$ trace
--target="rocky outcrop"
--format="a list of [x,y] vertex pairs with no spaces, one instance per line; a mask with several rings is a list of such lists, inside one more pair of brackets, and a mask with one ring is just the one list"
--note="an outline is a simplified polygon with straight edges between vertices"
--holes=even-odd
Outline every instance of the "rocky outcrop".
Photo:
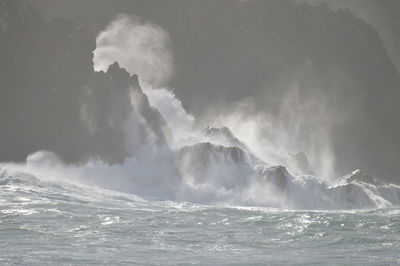
[[132,76],[115,63],[105,72],[94,72],[93,67],[93,51],[96,47],[96,33],[70,20],[58,18],[47,21],[41,17],[39,13],[24,1],[8,1],[0,0],[0,21],[2,29],[0,33],[0,92],[0,123],[2,127],[0,135],[0,161],[17,161],[24,160],[28,154],[40,150],[50,150],[60,155],[63,160],[76,163],[83,162],[91,158],[98,158],[110,163],[122,162],[126,157],[139,152],[146,146],[165,144],[165,134],[169,133],[164,121],[158,111],[150,107],[147,97],[143,94],[136,75]]
[[124,69],[120,68],[119,64],[116,62],[108,68],[107,72],[94,73],[89,79],[87,86],[85,86],[80,97],[81,113],[81,119],[90,137],[92,146],[90,152],[109,162],[122,162],[126,157],[130,157],[135,155],[150,147],[168,146],[165,135],[168,128],[164,119],[158,111],[150,106],[147,96],[143,92],[139,84],[137,75],[131,75]]
[[225,127],[213,127],[207,126],[203,131],[204,135],[224,144],[227,146],[234,146],[242,148],[248,150],[247,146],[234,136],[229,128]]
[[241,164],[248,164],[248,156],[244,151],[237,147],[227,147],[216,145],[207,142],[205,143],[200,143],[184,147],[176,152],[176,157],[178,161],[185,160],[194,168],[200,167],[201,168],[206,167],[210,163],[223,163],[228,165]]
[[282,166],[274,166],[272,167],[266,168],[261,170],[259,176],[258,174],[258,178],[259,182],[272,184],[277,190],[278,191],[283,192],[288,182],[290,175],[286,168]]
[[373,185],[376,186],[382,186],[383,184],[375,179],[373,176],[366,172],[365,172],[358,169],[344,176],[337,180],[337,183],[344,183],[348,184],[356,182],[360,182]]
[[243,185],[251,180],[248,178],[255,173],[252,167],[249,163],[249,159],[246,153],[241,149],[237,147],[226,147],[209,143],[198,143],[198,144],[187,146],[175,152],[175,160],[182,174],[187,180],[189,183],[200,184],[211,184],[220,186],[229,189],[234,187]]
[[209,139],[210,142],[227,147],[238,147],[246,153],[252,164],[258,164],[265,165],[266,163],[261,160],[251,151],[249,147],[235,136],[228,127],[213,127],[207,126],[202,132],[205,137]]

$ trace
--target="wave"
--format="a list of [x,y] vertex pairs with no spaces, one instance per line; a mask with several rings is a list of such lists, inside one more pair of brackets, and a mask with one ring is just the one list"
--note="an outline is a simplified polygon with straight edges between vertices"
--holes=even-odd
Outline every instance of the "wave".
[[[109,165],[101,161],[92,161],[83,165],[66,165],[53,154],[49,152],[38,152],[29,156],[26,163],[0,163],[0,186],[11,191],[24,191],[37,195],[48,194],[79,198],[86,198],[89,189],[91,199],[104,195],[105,191],[129,192],[136,201],[145,200],[157,200],[217,205],[240,206],[256,206],[289,209],[332,210],[390,208],[400,205],[400,186],[393,184],[385,184],[358,170],[334,182],[329,182],[312,175],[293,176],[285,167],[254,164],[246,152],[237,147],[229,147],[208,143],[200,143],[179,149],[174,154],[174,158],[168,162],[161,156],[145,163],[137,158],[126,159],[123,164]],[[93,187],[101,188],[101,193],[93,193]]]

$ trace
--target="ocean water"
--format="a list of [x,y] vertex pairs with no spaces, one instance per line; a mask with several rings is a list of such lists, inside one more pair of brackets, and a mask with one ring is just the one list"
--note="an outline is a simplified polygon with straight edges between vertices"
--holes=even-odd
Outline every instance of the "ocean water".
[[131,194],[57,181],[42,180],[30,175],[7,175],[3,173],[0,179],[0,265],[190,265],[380,265],[400,265],[400,208],[352,210],[343,211],[339,210],[289,210],[285,209],[195,204],[182,202],[147,200]]

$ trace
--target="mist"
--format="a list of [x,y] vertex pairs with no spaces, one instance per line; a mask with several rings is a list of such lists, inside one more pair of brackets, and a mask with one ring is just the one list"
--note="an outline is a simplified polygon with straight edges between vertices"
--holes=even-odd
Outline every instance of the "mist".
[[[7,79],[12,88],[24,87],[40,104],[20,112],[25,115],[33,110],[34,121],[27,116],[24,121],[3,115],[3,121],[14,121],[3,141],[10,148],[22,139],[32,146],[16,149],[17,157],[4,157],[3,161],[23,161],[26,156],[26,163],[5,163],[4,167],[36,175],[63,178],[64,173],[74,181],[151,198],[205,203],[303,208],[341,208],[390,206],[399,200],[380,193],[383,187],[397,192],[397,186],[392,184],[378,185],[378,180],[397,180],[397,145],[392,138],[397,126],[393,124],[397,108],[392,102],[397,94],[398,76],[383,45],[374,29],[347,11],[337,11],[325,6],[304,4],[290,1],[264,3],[255,1],[211,3],[200,7],[198,3],[188,1],[180,8],[188,30],[169,16],[158,18],[157,22],[133,13],[117,13],[101,28],[86,27],[66,19],[46,19],[37,14],[38,28],[47,39],[39,38],[39,46],[31,48],[26,41],[19,49],[34,52],[39,66],[47,66],[20,85],[12,75]],[[369,182],[357,186],[357,201],[353,202],[345,196],[353,179]],[[58,45],[60,38],[70,40],[62,44],[50,59],[44,56],[48,48]],[[361,31],[361,36],[354,35],[351,27],[344,31],[333,25],[339,22]],[[29,100],[23,94],[15,96],[15,109]],[[66,121],[71,124],[63,128],[64,135],[56,134],[54,124],[62,124]],[[21,41],[17,35],[4,43],[12,51],[13,43]],[[25,29],[24,38],[35,39],[34,30]],[[12,134],[21,125],[36,132],[33,136],[25,130]],[[57,112],[53,115],[45,115],[50,103]],[[24,73],[31,73],[36,65],[32,60]],[[284,19],[275,26],[274,19],[281,14]],[[370,50],[361,47],[367,37]],[[386,103],[385,107],[374,109],[373,104]],[[199,14],[191,16],[191,8],[198,8]],[[325,14],[329,24],[320,19],[319,13]],[[56,71],[51,80],[47,78],[48,71]],[[304,19],[303,14],[316,21],[312,23]],[[209,14],[210,20],[195,20]],[[386,94],[375,91],[378,84]],[[307,200],[309,190],[317,192]],[[147,16],[151,18],[150,10],[143,7]],[[64,55],[63,61],[56,58],[58,54]],[[40,87],[43,94],[34,94]],[[257,25],[260,18],[265,26]]]
[[159,86],[169,81],[174,73],[173,58],[169,49],[170,43],[170,37],[162,28],[157,25],[142,21],[141,18],[124,14],[119,14],[107,27],[104,31],[100,32],[96,38],[96,48],[93,53],[94,55],[93,62],[95,71],[106,71],[111,64],[117,61],[121,66],[133,74],[137,74],[145,82]]

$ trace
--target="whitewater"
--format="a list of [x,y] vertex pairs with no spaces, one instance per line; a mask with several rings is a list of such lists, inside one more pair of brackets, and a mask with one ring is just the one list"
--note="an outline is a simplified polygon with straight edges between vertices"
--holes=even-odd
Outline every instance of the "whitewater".
[[[29,155],[25,162],[1,162],[0,168],[0,265],[100,265],[189,265],[317,265],[326,264],[343,265],[351,261],[351,265],[400,265],[400,185],[386,183],[361,170],[356,170],[340,178],[324,178],[316,175],[305,153],[287,153],[274,160],[274,154],[255,152],[254,142],[240,139],[227,127],[207,127],[201,130],[192,129],[194,118],[187,114],[171,91],[164,89],[146,89],[153,110],[159,110],[171,130],[167,145],[152,141],[140,147],[140,151],[119,163],[110,164],[95,158],[81,164],[66,163],[51,151],[39,151]],[[132,102],[138,104],[145,97],[138,86]],[[126,138],[137,138],[132,128],[126,127]],[[142,115],[132,107],[132,120]],[[139,119],[139,123],[150,132],[150,127]]]
[[326,264],[346,265],[350,260],[352,265],[395,265],[400,263],[399,251],[400,245],[400,209],[396,207],[366,210],[294,210],[260,207],[238,207],[223,205],[208,205],[183,202],[146,200],[135,195],[57,181],[44,180],[25,173],[4,173],[4,165],[0,181],[0,265],[69,265],[73,264],[92,265],[185,265],[189,264],[212,265],[262,265],[315,265]]

